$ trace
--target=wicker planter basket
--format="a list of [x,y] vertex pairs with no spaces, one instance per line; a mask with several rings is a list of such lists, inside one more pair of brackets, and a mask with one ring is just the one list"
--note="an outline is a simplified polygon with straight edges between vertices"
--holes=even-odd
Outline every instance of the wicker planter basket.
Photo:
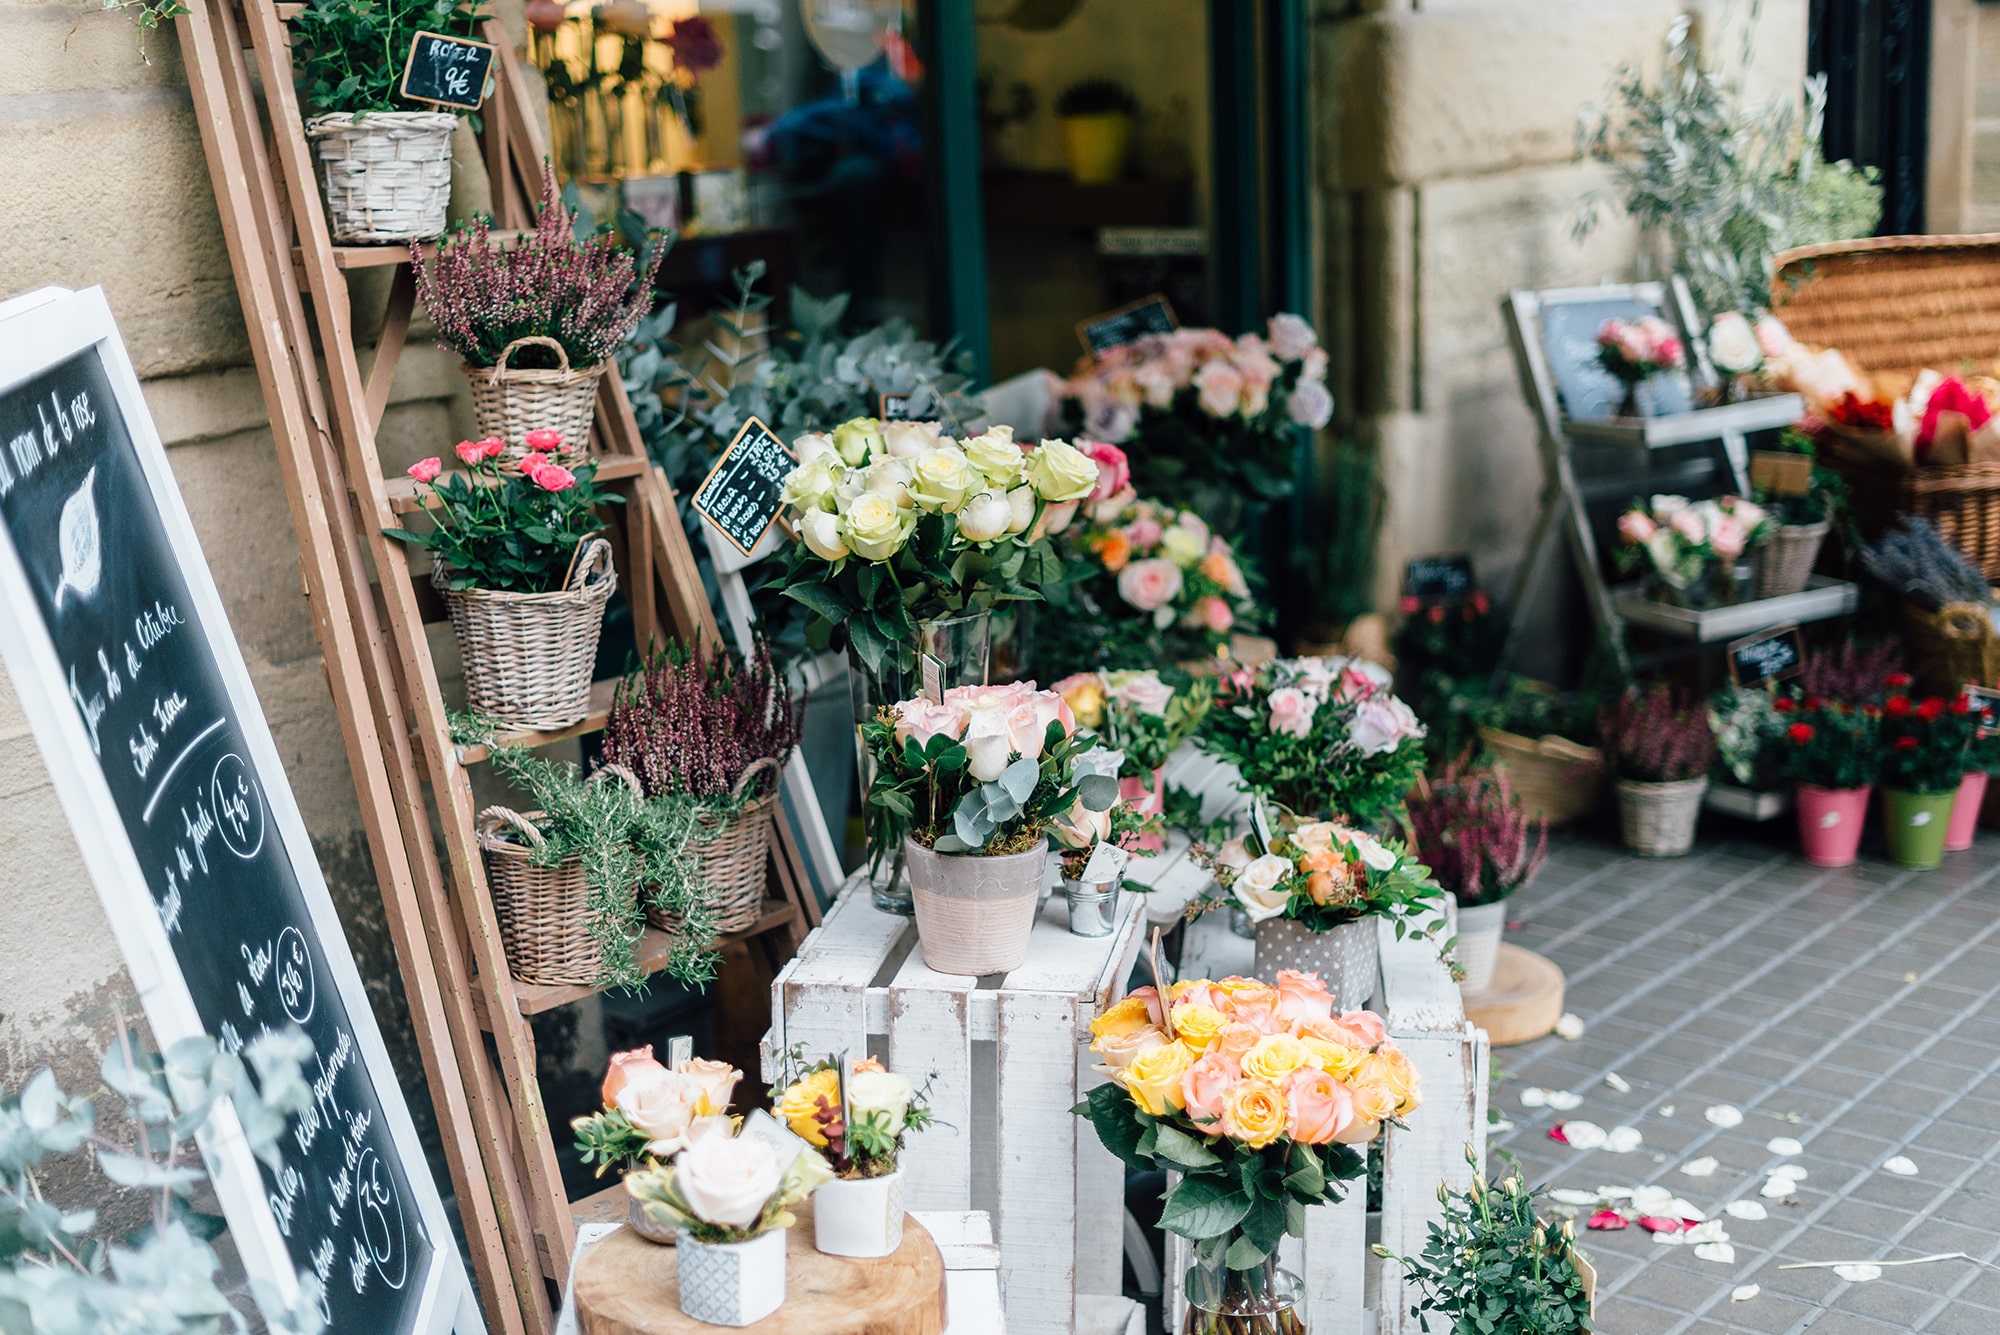
[[2000,685],[2000,634],[1996,634],[1987,607],[1970,603],[1950,604],[1936,613],[1906,602],[1903,607],[1906,642],[1921,685],[1928,692],[1952,698],[1968,683],[1984,686]]
[[[766,871],[779,793],[775,781],[769,794],[744,805],[734,816],[724,820],[699,819],[711,833],[695,836],[688,845],[699,865],[699,876],[712,905],[717,933],[744,931],[760,918],[767,880]],[[774,776],[780,771],[776,760],[767,756],[749,764],[735,785],[739,797],[768,774]],[[683,924],[677,915],[663,913],[648,904],[647,921],[664,931],[678,932]]]
[[565,588],[551,593],[527,594],[479,589],[453,591],[443,587],[442,570],[434,568],[433,576],[447,604],[463,664],[469,711],[516,729],[554,730],[571,726],[588,715],[590,688],[605,608],[617,582],[610,544],[599,536],[581,543]]
[[1605,778],[1605,760],[1601,751],[1552,735],[1536,740],[1494,728],[1480,728],[1481,739],[1497,761],[1506,765],[1529,820],[1544,816],[1552,827],[1564,825],[1591,812],[1599,800]]
[[1830,521],[1824,520],[1812,525],[1780,525],[1775,528],[1774,536],[1758,549],[1754,557],[1755,597],[1760,599],[1791,595],[1804,591],[1830,526]]
[[451,139],[459,119],[454,115],[432,112],[372,112],[363,114],[335,113],[307,119],[305,130],[318,158],[330,229],[335,243],[394,243],[433,238],[445,231],[451,182]]
[[1705,776],[1697,779],[1665,782],[1645,782],[1621,779],[1617,783],[1622,831],[1625,844],[1632,851],[1644,857],[1679,857],[1691,851],[1703,797],[1710,782]]
[[[548,455],[553,462],[570,464],[586,456],[599,382],[611,365],[608,361],[589,368],[572,369],[565,349],[555,338],[533,335],[514,340],[504,348],[494,366],[482,368],[461,364],[469,383],[477,430],[480,437],[497,437],[507,445],[505,457],[516,462],[529,451],[524,439],[531,430],[552,429],[562,434],[564,447]],[[559,361],[558,369],[512,369],[509,364],[519,348],[538,345],[552,350]]]

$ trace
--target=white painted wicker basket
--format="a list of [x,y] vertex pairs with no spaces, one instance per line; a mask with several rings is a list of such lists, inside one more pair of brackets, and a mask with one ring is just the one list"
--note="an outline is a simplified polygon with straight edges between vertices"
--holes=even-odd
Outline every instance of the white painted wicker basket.
[[457,116],[432,112],[331,113],[307,120],[306,131],[318,159],[331,232],[336,243],[394,243],[435,237],[445,230],[451,182],[451,142]]

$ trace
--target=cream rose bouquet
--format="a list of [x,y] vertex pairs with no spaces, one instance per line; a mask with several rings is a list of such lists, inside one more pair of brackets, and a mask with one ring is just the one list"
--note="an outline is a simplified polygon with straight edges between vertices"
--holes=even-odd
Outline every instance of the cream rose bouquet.
[[929,1127],[933,1118],[925,1094],[906,1075],[890,1072],[875,1058],[859,1058],[844,1070],[842,1060],[832,1057],[805,1066],[801,1049],[788,1054],[785,1074],[771,1092],[773,1105],[794,1133],[823,1154],[837,1177],[847,1179],[876,1178],[896,1172],[905,1136]]
[[667,1158],[686,1147],[692,1127],[701,1119],[726,1115],[741,1073],[724,1062],[695,1058],[671,1068],[654,1058],[652,1045],[613,1054],[601,1090],[603,1108],[598,1112],[574,1119],[571,1124],[583,1164],[596,1164],[597,1177],[616,1164],[631,1168],[645,1161]]
[[1653,495],[1648,504],[1631,506],[1618,520],[1620,544],[1616,557],[1621,570],[1647,569],[1659,582],[1675,590],[1687,590],[1700,584],[1718,565],[1725,570],[1748,551],[1767,539],[1772,531],[1767,512],[1754,503],[1732,495],[1712,500],[1691,501],[1681,495]]
[[[1275,1285],[1275,1252],[1284,1235],[1303,1236],[1305,1207],[1341,1200],[1344,1184],[1364,1176],[1365,1162],[1356,1149],[1420,1106],[1418,1074],[1373,1013],[1355,1010],[1342,1014],[1316,974],[1281,970],[1274,985],[1244,978],[1182,980],[1164,998],[1152,987],[1139,989],[1092,1021],[1093,1045],[1111,1082],[1094,1089],[1074,1111],[1089,1117],[1104,1145],[1133,1168],[1179,1175],[1165,1195],[1160,1225],[1194,1243],[1196,1270],[1220,1288],[1218,1307],[1251,1313]],[[1221,1323],[1225,1313],[1200,1315],[1203,1332],[1242,1329]],[[1274,1329],[1303,1331],[1294,1314]]]
[[1216,888],[1199,903],[1204,910],[1228,905],[1242,910],[1253,923],[1284,917],[1319,933],[1368,916],[1391,917],[1400,938],[1422,914],[1434,919],[1419,930],[1429,935],[1442,924],[1443,890],[1402,845],[1331,821],[1311,821],[1283,826],[1266,842],[1253,832],[1229,841],[1216,851],[1197,849],[1196,857],[1215,872]]
[[1035,600],[1063,574],[1049,537],[1071,523],[1077,505],[1099,485],[1098,462],[1062,439],[1019,444],[1004,425],[960,442],[944,436],[938,423],[856,419],[794,441],[798,462],[780,494],[798,536],[779,584],[784,594],[809,610],[808,641],[825,648],[837,631],[845,635],[865,668],[879,678],[886,665],[914,668],[917,623],[990,610],[999,602]]
[[672,1165],[657,1165],[627,1174],[624,1188],[654,1223],[677,1228],[701,1243],[728,1244],[746,1241],[773,1229],[789,1228],[797,1222],[789,1209],[833,1176],[825,1160],[811,1148],[791,1154],[765,1138],[740,1134],[729,1117],[716,1116],[697,1119]]

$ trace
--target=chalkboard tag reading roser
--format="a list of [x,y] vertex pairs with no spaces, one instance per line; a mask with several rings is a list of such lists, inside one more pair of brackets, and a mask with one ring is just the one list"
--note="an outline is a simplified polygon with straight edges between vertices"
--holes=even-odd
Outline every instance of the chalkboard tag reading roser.
[[1439,602],[1467,596],[1477,590],[1472,556],[1468,553],[1448,553],[1416,558],[1405,562],[1404,595],[1424,603]]
[[878,418],[882,421],[901,421],[914,420],[912,409],[913,395],[884,393],[879,396],[878,409]]
[[485,98],[488,80],[495,57],[495,48],[488,43],[420,31],[414,37],[398,90],[400,98],[466,111],[477,110]]
[[1732,681],[1740,690],[1788,679],[1803,670],[1803,643],[1799,628],[1792,626],[1736,641],[1727,650]]
[[747,556],[760,542],[782,510],[780,496],[785,480],[797,463],[794,454],[760,420],[753,418],[746,422],[691,498],[692,506],[731,543]]
[[1155,294],[1080,323],[1077,327],[1078,335],[1088,355],[1097,356],[1146,336],[1170,333],[1179,327],[1171,306],[1163,295]]

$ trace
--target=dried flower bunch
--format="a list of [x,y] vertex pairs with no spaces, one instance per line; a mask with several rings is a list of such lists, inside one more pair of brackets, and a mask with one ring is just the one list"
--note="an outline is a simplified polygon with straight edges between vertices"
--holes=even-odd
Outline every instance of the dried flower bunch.
[[[440,240],[435,258],[427,261],[417,245],[412,250],[420,297],[435,326],[439,341],[473,367],[493,367],[508,344],[531,335],[552,338],[561,345],[572,367],[583,369],[606,363],[651,307],[653,279],[666,248],[657,246],[642,266],[606,231],[580,242],[574,238],[575,214],[563,204],[552,167],[544,163],[541,207],[536,228],[510,245],[494,240],[491,218],[481,214]],[[533,345],[517,352],[508,365],[516,369],[554,369],[558,361],[548,348]]]
[[[604,734],[605,759],[633,771],[648,797],[681,793],[700,799],[729,799],[747,768],[767,757],[782,767],[799,741],[800,715],[765,643],[759,640],[748,660],[725,648],[706,655],[675,641],[619,683]],[[770,786],[762,783],[744,798],[761,796]]]
[[1953,603],[1989,604],[1993,599],[1984,574],[1945,540],[1926,519],[1905,515],[1894,528],[1862,551],[1862,563],[1869,574],[1899,594],[1906,601],[1934,613]]
[[1714,759],[1716,745],[1705,708],[1681,699],[1664,683],[1643,692],[1634,686],[1600,714],[1600,729],[1605,749],[1610,753],[1620,777],[1641,782],[1671,782],[1699,778],[1707,773]]
[[1428,867],[1434,880],[1453,893],[1462,908],[1501,901],[1532,879],[1547,858],[1547,819],[1531,822],[1504,769],[1458,761],[1448,765],[1429,784],[1428,792],[1407,804],[1418,860]]

